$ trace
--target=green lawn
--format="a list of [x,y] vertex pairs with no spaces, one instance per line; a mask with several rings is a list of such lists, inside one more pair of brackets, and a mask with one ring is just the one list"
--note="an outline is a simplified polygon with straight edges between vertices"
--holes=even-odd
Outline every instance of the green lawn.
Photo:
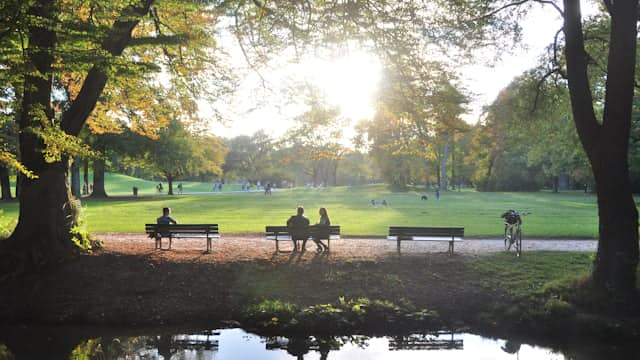
[[[139,186],[141,197],[135,198],[115,196],[106,200],[82,199],[84,223],[89,230],[95,232],[142,232],[144,223],[154,222],[164,206],[172,207],[174,218],[183,223],[219,223],[222,233],[264,232],[264,225],[284,224],[289,215],[294,214],[296,205],[303,205],[313,223],[318,219],[317,209],[322,206],[327,208],[333,223],[341,225],[343,236],[384,236],[389,225],[441,226],[464,225],[467,237],[501,237],[502,225],[501,213],[510,208],[529,211],[530,215],[524,217],[524,237],[595,238],[597,234],[597,208],[595,195],[578,192],[567,192],[556,194],[546,192],[530,193],[484,193],[472,191],[452,192],[443,192],[439,201],[430,193],[428,201],[419,200],[422,193],[414,192],[394,193],[379,185],[317,189],[300,188],[274,191],[272,196],[266,196],[261,193],[231,192],[238,189],[240,185],[225,185],[223,193],[210,194],[187,194],[191,192],[211,191],[211,184],[183,182],[185,194],[172,196],[156,194],[155,183],[119,175],[107,176],[107,192],[111,195],[130,195],[132,186]],[[0,221],[2,225],[15,223],[17,216],[17,202],[0,204],[3,213]],[[368,205],[371,199],[381,200],[386,199],[390,205],[386,207],[375,207]]]

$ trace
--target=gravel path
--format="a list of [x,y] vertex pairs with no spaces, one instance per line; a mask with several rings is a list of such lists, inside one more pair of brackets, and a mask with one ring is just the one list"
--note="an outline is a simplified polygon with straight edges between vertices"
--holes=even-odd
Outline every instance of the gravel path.
[[[95,236],[103,242],[105,252],[145,255],[178,261],[195,261],[214,262],[245,261],[259,259],[284,260],[291,257],[291,243],[287,241],[280,241],[280,252],[276,254],[274,242],[256,234],[240,235],[223,235],[220,240],[214,240],[212,254],[202,254],[205,247],[205,239],[174,239],[172,251],[155,251],[154,240],[150,239],[144,234],[121,234],[103,233]],[[388,255],[397,251],[395,241],[379,239],[344,238],[331,241],[330,255],[334,260],[349,258],[374,258]],[[590,252],[596,250],[597,244],[596,240],[540,239],[523,239],[523,252],[539,250],[558,251],[579,251]],[[476,254],[505,251],[503,239],[467,239],[455,244],[455,252],[463,254]],[[402,241],[402,253],[427,253],[446,252],[449,244],[439,241]],[[295,253],[298,258],[311,260],[316,257],[315,244],[309,240],[305,254]],[[168,247],[168,240],[163,239],[163,247]]]

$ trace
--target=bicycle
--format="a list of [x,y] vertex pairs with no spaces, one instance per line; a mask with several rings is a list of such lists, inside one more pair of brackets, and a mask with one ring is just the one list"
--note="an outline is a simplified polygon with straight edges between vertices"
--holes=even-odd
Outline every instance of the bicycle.
[[505,219],[504,237],[504,241],[505,251],[509,251],[513,246],[516,252],[516,256],[521,256],[522,250],[522,216],[529,214],[527,213],[522,213],[515,210],[510,209],[502,214],[501,217]]

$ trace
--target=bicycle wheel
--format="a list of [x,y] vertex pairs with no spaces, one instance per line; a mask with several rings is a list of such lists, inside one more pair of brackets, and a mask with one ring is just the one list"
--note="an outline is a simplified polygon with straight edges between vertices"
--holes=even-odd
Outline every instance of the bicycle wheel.
[[522,250],[522,231],[520,226],[519,225],[516,231],[515,238],[516,253],[518,257],[519,255],[520,257]]

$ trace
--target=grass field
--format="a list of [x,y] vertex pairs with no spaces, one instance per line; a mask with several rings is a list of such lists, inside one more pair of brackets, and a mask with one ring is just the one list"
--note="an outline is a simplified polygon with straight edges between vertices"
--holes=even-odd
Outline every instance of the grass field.
[[[172,207],[174,218],[183,223],[219,223],[222,233],[256,233],[264,231],[264,226],[284,224],[287,218],[294,213],[296,205],[304,205],[313,224],[318,218],[317,209],[322,206],[327,208],[333,224],[342,225],[342,233],[346,236],[385,236],[389,225],[440,226],[465,226],[466,237],[500,237],[502,230],[501,213],[510,208],[529,211],[529,215],[524,218],[523,232],[525,237],[560,238],[595,238],[597,234],[597,208],[595,195],[578,192],[550,193],[546,192],[528,193],[482,193],[469,190],[460,192],[443,192],[439,201],[430,193],[428,201],[420,200],[421,192],[390,192],[382,185],[374,185],[320,189],[298,188],[274,191],[272,196],[266,196],[259,192],[233,192],[239,189],[239,185],[225,185],[223,193],[189,194],[189,192],[210,192],[212,184],[183,182],[185,195],[168,196],[156,193],[155,187],[157,183],[109,173],[106,180],[108,193],[114,197],[104,200],[82,199],[84,225],[92,232],[142,232],[144,223],[154,222],[164,206]],[[2,211],[1,224],[10,226],[16,222],[18,206],[16,202],[0,204]],[[388,200],[388,207],[368,205],[371,199]],[[139,186],[141,196],[136,198],[130,197],[132,186]]]

